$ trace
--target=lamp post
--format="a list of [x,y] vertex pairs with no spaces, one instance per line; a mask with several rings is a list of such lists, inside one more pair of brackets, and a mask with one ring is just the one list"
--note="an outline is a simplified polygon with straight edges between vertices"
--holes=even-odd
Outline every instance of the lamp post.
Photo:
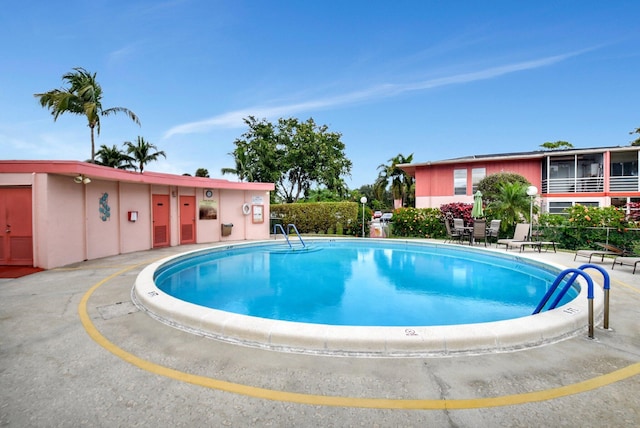
[[367,200],[366,196],[362,196],[360,200],[360,201],[362,204],[362,236],[364,239],[365,235],[364,216],[365,206]]
[[532,239],[532,235],[533,215],[533,206],[534,200],[538,192],[538,188],[535,186],[529,186],[526,191],[527,195],[530,196],[530,222],[529,241],[533,240]]

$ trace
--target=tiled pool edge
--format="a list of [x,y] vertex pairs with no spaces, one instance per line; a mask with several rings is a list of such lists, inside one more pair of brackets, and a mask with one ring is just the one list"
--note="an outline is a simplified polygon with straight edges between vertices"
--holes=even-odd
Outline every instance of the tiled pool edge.
[[[168,261],[215,249],[222,250],[245,245],[272,245],[273,241],[256,242],[217,246],[169,257],[145,267],[138,276],[131,293],[133,302],[142,310],[162,322],[185,331],[223,341],[278,351],[317,354],[360,356],[408,357],[415,356],[446,356],[513,351],[551,343],[586,332],[588,323],[587,291],[584,282],[577,298],[560,308],[532,316],[503,321],[475,324],[431,327],[360,327],[307,324],[258,318],[206,308],[173,298],[157,288],[153,279],[155,270]],[[563,270],[563,266],[540,262],[521,254],[515,255],[494,250],[468,249],[472,251],[489,251],[506,257],[524,259]],[[595,319],[600,320],[603,309],[603,292],[597,285],[594,291],[595,298],[594,305]],[[429,243],[433,246],[451,246]]]

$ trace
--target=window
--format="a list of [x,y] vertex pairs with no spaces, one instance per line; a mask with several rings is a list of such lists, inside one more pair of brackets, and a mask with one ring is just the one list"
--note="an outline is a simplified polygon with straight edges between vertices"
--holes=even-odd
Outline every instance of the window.
[[577,201],[575,202],[549,202],[549,214],[555,214],[568,215],[564,210],[573,206],[577,204],[582,205],[588,207],[599,207],[599,202],[585,202]]
[[472,171],[472,193],[475,193],[478,189],[478,185],[480,181],[486,177],[486,168],[473,168]]
[[467,169],[455,169],[454,172],[454,195],[467,195]]
[[619,153],[611,153],[611,176],[619,177],[626,176],[638,176],[638,157],[637,152],[623,152]]
[[566,214],[565,209],[567,208],[571,208],[573,203],[569,202],[549,202],[549,213],[552,214]]
[[587,154],[585,155],[577,157],[577,172],[576,176],[579,178],[594,177],[603,177],[603,168],[602,166],[603,158],[602,154]]
[[565,157],[551,158],[550,160],[549,179],[575,178],[575,159],[573,155],[569,157]]
[[611,205],[625,212],[626,216],[631,219],[640,219],[640,198],[634,197],[622,197],[620,198],[611,198]]

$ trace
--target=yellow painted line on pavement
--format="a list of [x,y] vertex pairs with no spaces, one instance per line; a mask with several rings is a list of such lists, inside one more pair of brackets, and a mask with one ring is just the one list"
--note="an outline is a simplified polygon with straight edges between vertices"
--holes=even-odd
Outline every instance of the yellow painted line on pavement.
[[188,373],[173,369],[145,360],[118,347],[99,332],[93,323],[87,311],[87,303],[92,294],[101,286],[110,280],[140,265],[134,265],[121,270],[103,279],[88,290],[79,303],[78,310],[81,322],[90,337],[102,347],[123,360],[146,371],[169,378],[199,386],[257,398],[294,403],[327,406],[387,409],[438,410],[453,409],[467,409],[497,407],[544,401],[593,390],[640,374],[640,363],[635,363],[621,369],[574,384],[539,391],[494,397],[467,399],[394,399],[349,397],[316,395],[274,390],[239,384]]

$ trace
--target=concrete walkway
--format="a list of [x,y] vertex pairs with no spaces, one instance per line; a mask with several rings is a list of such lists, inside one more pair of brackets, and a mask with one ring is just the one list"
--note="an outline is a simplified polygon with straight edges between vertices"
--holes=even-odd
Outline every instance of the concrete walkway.
[[[598,322],[593,341],[585,334],[551,345],[509,353],[432,358],[357,358],[290,354],[249,348],[195,336],[159,323],[137,309],[129,300],[133,281],[144,265],[165,256],[204,246],[190,246],[135,253],[90,261],[17,279],[0,280],[0,426],[20,427],[139,426],[170,427],[190,426],[361,427],[519,427],[542,426],[590,427],[640,427],[640,274],[631,275],[631,267],[611,267],[611,262],[600,263],[612,276],[610,330],[604,330]],[[536,257],[575,268],[586,260],[573,261],[573,253],[542,253]],[[602,282],[598,273],[593,270],[595,281]]]

